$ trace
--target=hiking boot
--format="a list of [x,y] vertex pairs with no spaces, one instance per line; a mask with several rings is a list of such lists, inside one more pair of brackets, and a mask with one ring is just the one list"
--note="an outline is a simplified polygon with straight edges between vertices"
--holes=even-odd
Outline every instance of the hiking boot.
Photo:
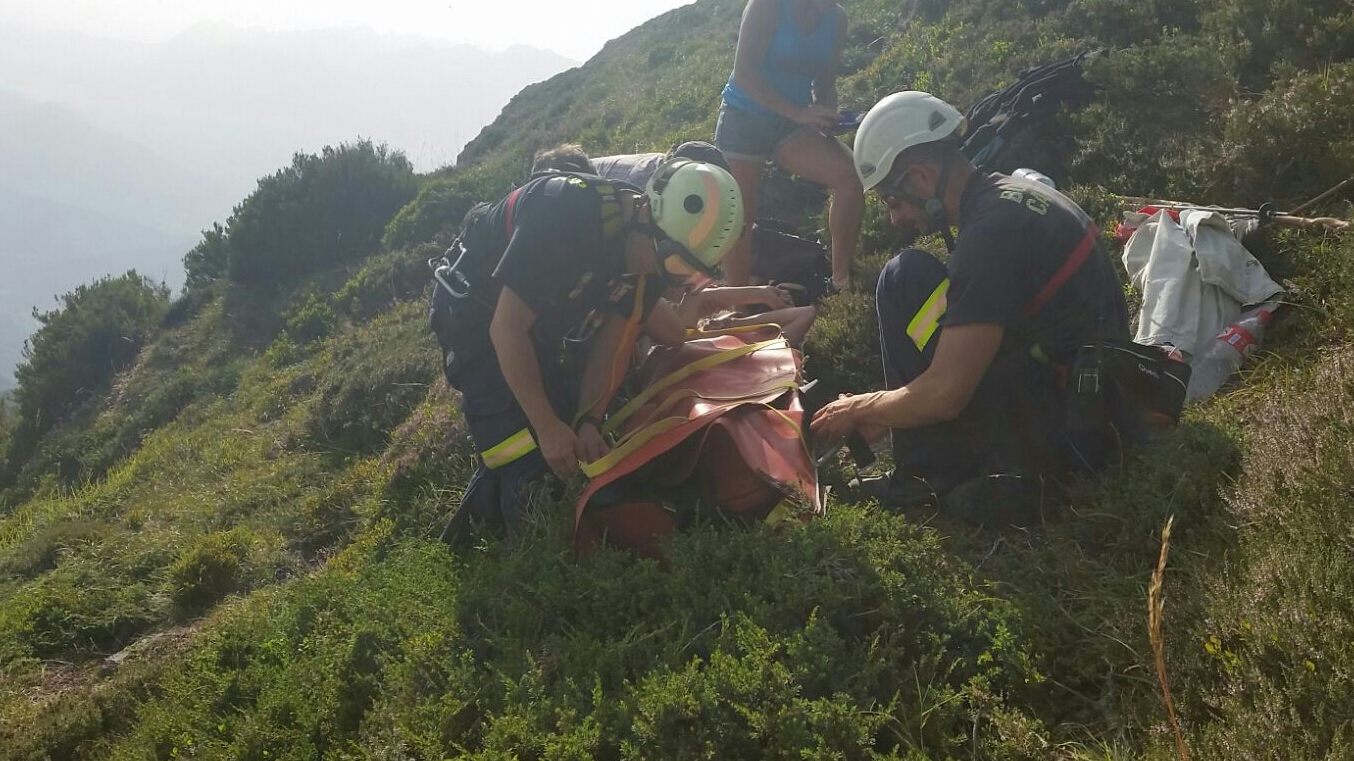
[[957,485],[946,494],[943,501],[944,512],[972,524],[992,528],[1008,526],[1028,526],[1038,521],[1043,497],[1043,480],[1037,476],[1017,473],[998,473],[979,476]]

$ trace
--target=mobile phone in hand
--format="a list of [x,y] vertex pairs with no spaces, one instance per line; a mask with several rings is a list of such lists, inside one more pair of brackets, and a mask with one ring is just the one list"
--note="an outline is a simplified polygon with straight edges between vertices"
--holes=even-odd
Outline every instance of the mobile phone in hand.
[[838,119],[832,130],[833,134],[839,134],[849,132],[858,128],[863,118],[863,114],[859,111],[853,110],[841,110],[838,115]]

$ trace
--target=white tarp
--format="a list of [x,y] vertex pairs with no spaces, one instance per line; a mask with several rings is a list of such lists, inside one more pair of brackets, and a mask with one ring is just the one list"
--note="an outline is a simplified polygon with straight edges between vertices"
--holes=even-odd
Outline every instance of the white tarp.
[[1192,356],[1205,349],[1208,342],[1239,317],[1243,305],[1264,302],[1283,290],[1231,232],[1223,215],[1203,209],[1181,211],[1179,224],[1164,210],[1156,213],[1140,225],[1126,244],[1122,260],[1135,288],[1144,296],[1135,341],[1147,345],[1171,344]]

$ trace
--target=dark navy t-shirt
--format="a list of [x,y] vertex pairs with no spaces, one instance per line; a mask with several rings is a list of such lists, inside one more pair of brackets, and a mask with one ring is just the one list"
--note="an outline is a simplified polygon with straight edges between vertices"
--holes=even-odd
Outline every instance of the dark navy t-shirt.
[[[511,195],[491,207],[466,235],[464,243],[483,272],[518,295],[537,314],[535,333],[552,339],[566,334],[599,308],[609,305],[628,315],[637,278],[624,275],[618,219],[608,225],[617,233],[605,239],[603,215],[620,214],[617,204],[604,204],[598,189],[631,187],[590,176],[560,173],[535,176],[519,189],[515,204],[511,204],[511,227],[508,220]],[[646,289],[645,310],[652,307],[662,286],[652,282]]]
[[961,195],[958,238],[948,264],[950,281],[946,313],[941,325],[997,324],[1036,340],[1053,359],[1065,357],[1080,344],[1100,337],[1128,338],[1128,316],[1123,292],[1109,260],[1098,245],[1081,266],[1036,314],[1026,318],[1025,311],[1086,235],[1091,221],[1082,209],[1060,193],[1044,185],[999,174],[977,173],[970,178]]

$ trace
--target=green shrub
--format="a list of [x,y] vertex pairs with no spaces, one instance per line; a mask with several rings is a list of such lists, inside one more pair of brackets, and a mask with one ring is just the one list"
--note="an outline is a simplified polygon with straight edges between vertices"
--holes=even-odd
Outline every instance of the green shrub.
[[83,656],[93,653],[111,654],[123,648],[161,618],[151,600],[152,590],[148,585],[98,567],[98,563],[84,562],[58,567],[14,591],[0,608],[0,668],[6,661],[27,655],[40,658]]
[[32,312],[41,325],[24,347],[24,361],[14,373],[18,384],[15,394],[20,417],[13,434],[0,484],[12,483],[25,461],[36,451],[40,437],[81,405],[105,391],[117,372],[128,366],[155,332],[168,305],[168,288],[131,271],[119,277],[106,277],[88,285],[82,285],[60,297],[58,308],[48,312]]
[[871,288],[870,295],[855,289],[837,294],[821,303],[818,317],[810,333],[805,349],[806,375],[819,381],[831,398],[842,392],[857,393],[882,388],[882,370],[877,321]]
[[318,398],[313,404],[306,424],[310,440],[317,445],[344,455],[374,453],[384,448],[390,431],[400,424],[426,395],[428,387],[438,376],[438,361],[422,304],[407,304],[329,348],[332,364],[321,381]]
[[0,555],[0,574],[31,578],[54,568],[63,554],[77,550],[81,547],[107,539],[112,533],[112,528],[105,523],[89,520],[76,519],[54,523],[44,527],[24,541],[10,548]]
[[291,165],[259,181],[258,188],[235,209],[226,232],[229,250],[228,273],[231,281],[252,285],[293,282],[304,275],[352,261],[375,252],[385,225],[415,194],[416,184],[411,166],[402,153],[364,141],[324,149],[320,155],[296,154]]
[[419,189],[416,197],[399,211],[383,232],[382,242],[387,249],[393,250],[431,241],[442,231],[459,229],[463,217],[477,202],[495,202],[511,189],[513,178],[480,166],[467,169],[455,169],[448,175],[427,180]]
[[1238,100],[1228,114],[1223,140],[1218,149],[1217,168],[1222,202],[1256,206],[1263,202],[1274,202],[1287,209],[1354,175],[1354,144],[1348,136],[1354,135],[1354,63],[1335,64],[1321,71],[1297,74],[1283,81],[1256,100]]
[[226,227],[214,222],[211,230],[203,230],[201,241],[183,257],[183,261],[186,278],[184,289],[185,295],[183,299],[207,290],[209,285],[224,278],[228,272],[230,256],[230,250]]
[[1354,435],[1354,379],[1349,368],[1354,358],[1347,349],[1311,365],[1286,368],[1254,410],[1254,425],[1248,429],[1243,475],[1227,506],[1242,525],[1228,549],[1227,560],[1175,581],[1167,595],[1188,600],[1183,608],[1168,613],[1171,669],[1181,713],[1193,728],[1193,747],[1216,758],[1266,757],[1313,758],[1346,756],[1354,745],[1347,718],[1354,712],[1354,624],[1347,612],[1354,603],[1348,582],[1354,575],[1354,536],[1347,518],[1354,503],[1350,474],[1354,472],[1354,454],[1347,445]]
[[0,759],[7,761],[45,761],[49,759],[68,761],[90,761],[106,757],[112,737],[127,731],[134,724],[139,703],[149,698],[157,676],[157,668],[137,663],[121,667],[115,681],[103,684],[96,690],[72,690],[56,697],[33,721],[19,724],[0,716]]
[[335,326],[337,318],[328,301],[315,291],[305,291],[283,312],[284,328],[288,334],[304,345],[328,336]]
[[442,250],[432,244],[403,248],[367,259],[361,268],[335,295],[334,304],[348,318],[357,321],[367,321],[392,308],[400,302],[421,298],[428,290],[432,275],[427,265],[429,258],[439,255]]
[[389,521],[397,536],[422,537],[437,535],[449,514],[459,503],[474,466],[476,452],[459,412],[457,395],[442,380],[434,383],[427,399],[393,432],[390,444],[381,457],[388,469],[376,517]]
[[401,756],[691,757],[871,757],[906,753],[1002,758],[1047,733],[1013,702],[1041,678],[1011,626],[1014,611],[974,586],[965,567],[946,559],[936,535],[899,519],[845,508],[826,519],[785,534],[714,528],[676,539],[663,566],[604,549],[575,562],[567,559],[569,521],[562,511],[539,525],[519,548],[493,543],[461,560],[439,545],[419,541],[391,544],[379,534],[345,551],[324,573],[249,604],[205,635],[204,650],[163,680],[164,696],[144,706],[145,721],[114,750],[124,758],[189,743],[199,755],[230,755],[265,747],[276,757],[338,753],[359,746]]
[[1068,117],[1077,134],[1077,151],[1069,174],[1076,184],[1100,184],[1115,192],[1153,197],[1193,199],[1207,187],[1205,170],[1208,144],[1216,143],[1222,136],[1222,116],[1235,94],[1235,83],[1227,53],[1206,40],[1183,34],[1172,34],[1153,44],[1146,44],[1113,53],[1088,65],[1088,77],[1104,87],[1102,99]]
[[178,607],[187,613],[199,612],[208,608],[227,596],[248,589],[258,578],[261,571],[266,572],[267,540],[249,529],[238,527],[227,531],[207,534],[194,542],[166,571],[169,594]]
[[1230,50],[1236,60],[1234,67],[1239,85],[1247,92],[1260,92],[1273,85],[1276,74],[1283,69],[1299,68],[1311,71],[1354,58],[1354,11],[1343,0],[1231,0],[1213,4],[1205,18],[1205,29],[1221,48]]

